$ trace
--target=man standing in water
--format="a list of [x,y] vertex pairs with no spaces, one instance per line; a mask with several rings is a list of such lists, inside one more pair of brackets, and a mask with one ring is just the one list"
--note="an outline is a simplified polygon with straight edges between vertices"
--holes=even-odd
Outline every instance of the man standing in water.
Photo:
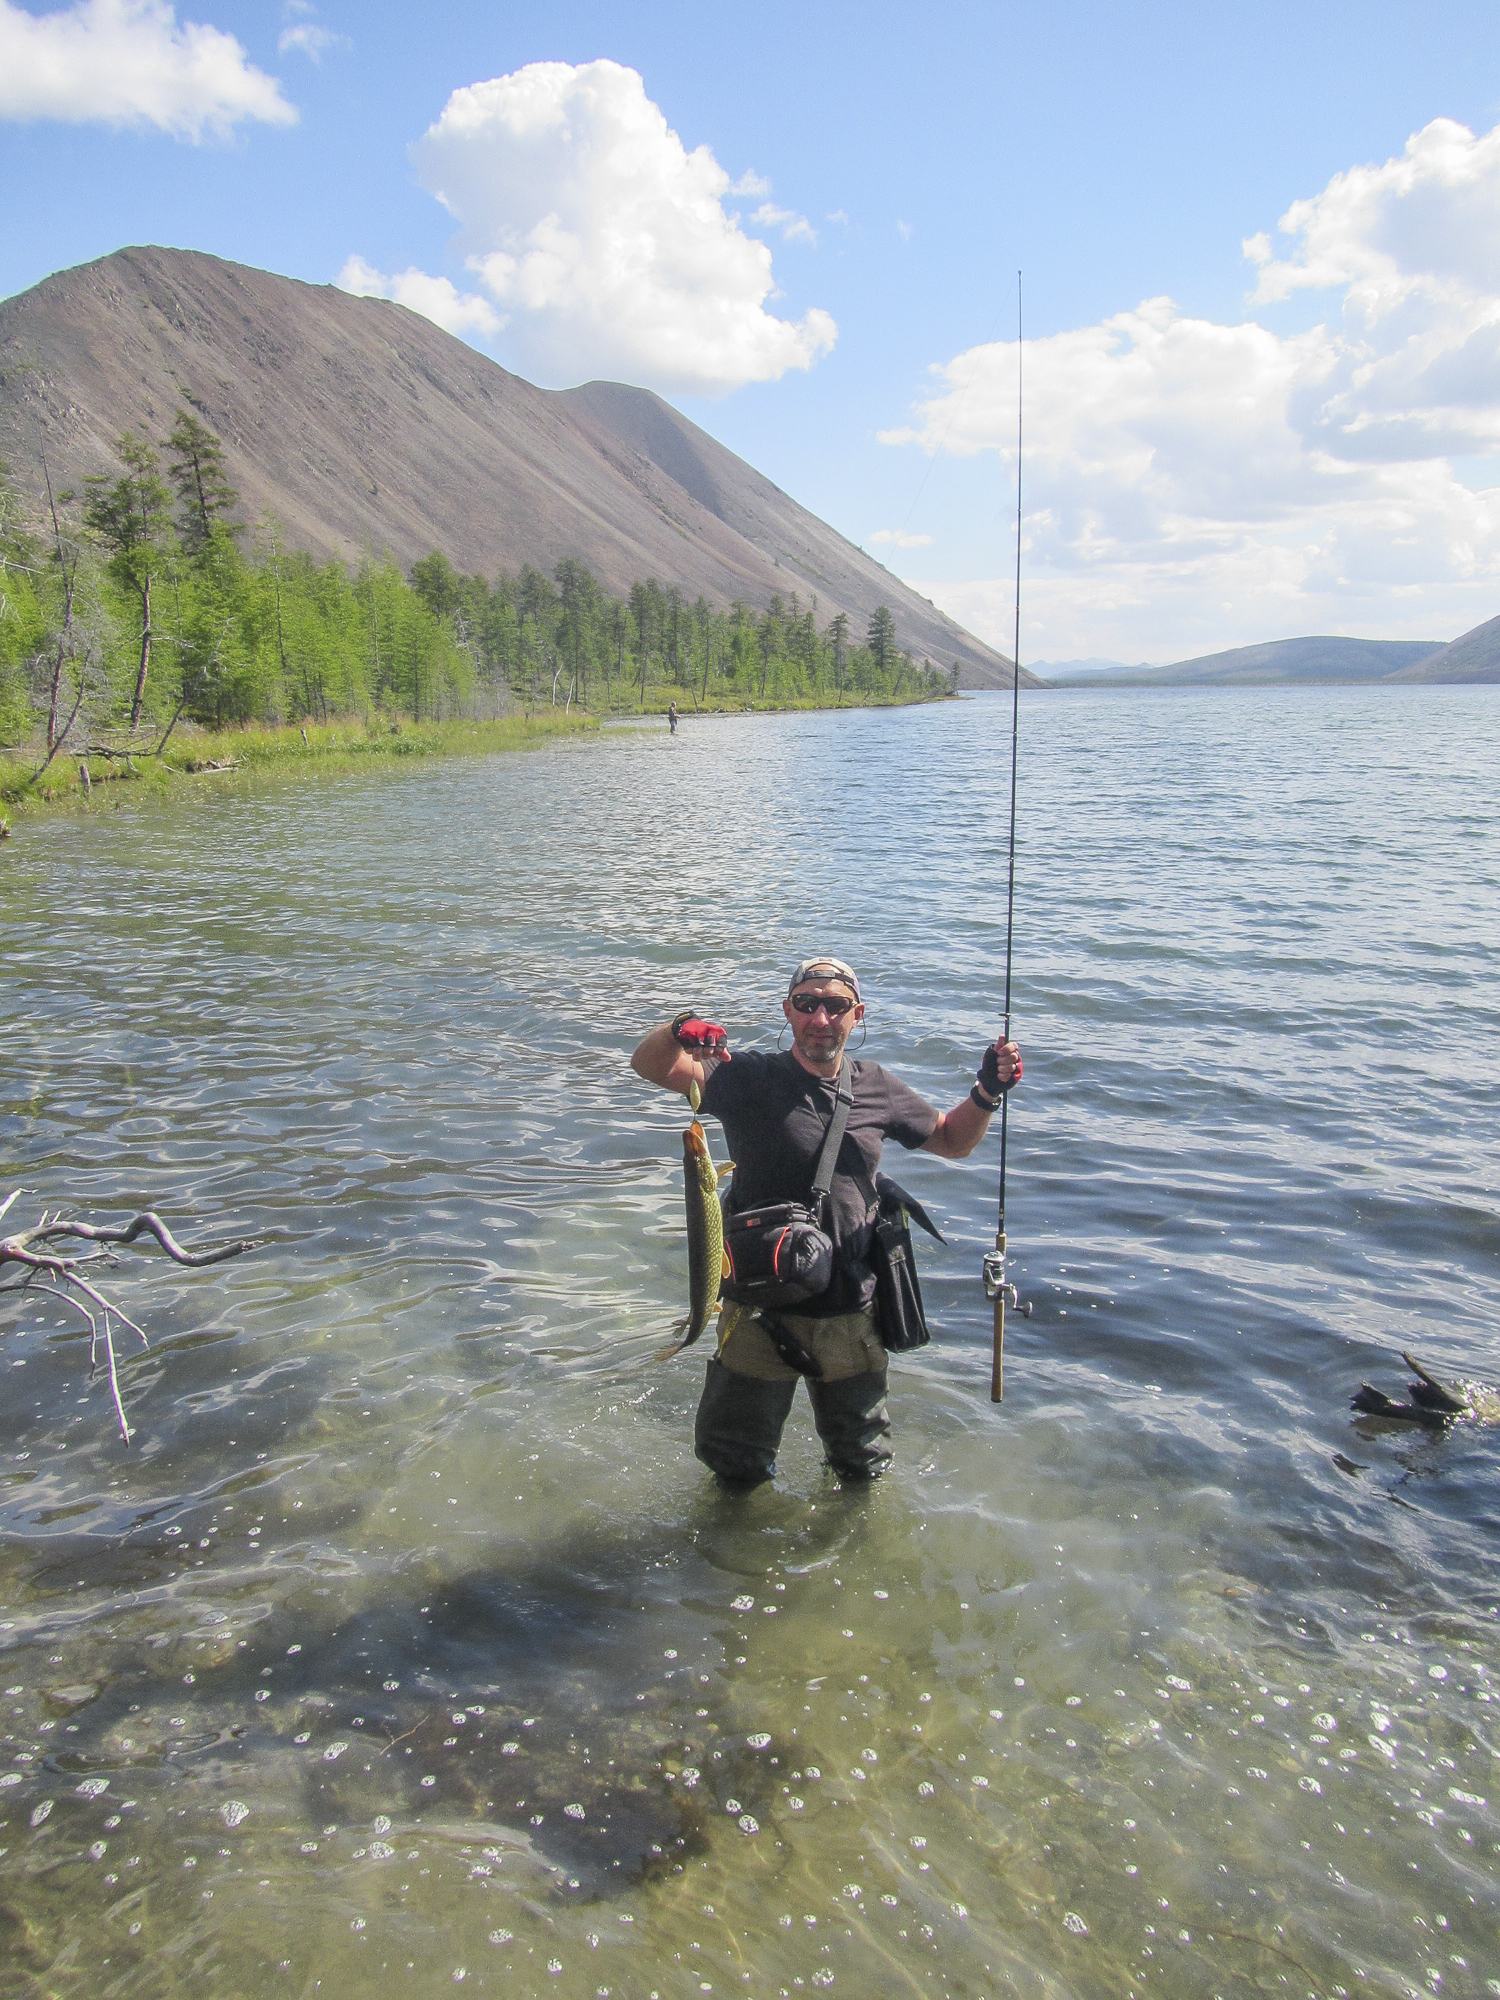
[[[826,1212],[836,1252],[832,1280],[824,1291],[774,1316],[785,1337],[779,1345],[748,1306],[727,1303],[720,1317],[718,1353],[710,1360],[695,1427],[695,1454],[730,1483],[753,1485],[774,1477],[776,1453],[801,1373],[806,1373],[817,1428],[834,1471],[846,1481],[879,1477],[893,1456],[886,1403],[887,1364],[876,1321],[874,1272],[867,1260],[875,1218],[856,1179],[836,1171]],[[858,977],[842,959],[820,954],[797,965],[782,1006],[793,1037],[789,1052],[748,1051],[731,1060],[723,1030],[688,1014],[650,1030],[631,1056],[632,1068],[647,1081],[686,1096],[697,1083],[703,1108],[722,1122],[736,1171],[725,1209],[740,1212],[771,1203],[807,1201],[836,1103],[836,1086],[848,1039],[865,1014]],[[843,1148],[856,1147],[865,1179],[873,1183],[886,1137],[955,1160],[972,1153],[1023,1065],[1014,1042],[987,1047],[971,1094],[943,1113],[874,1061],[851,1062],[853,1101]],[[817,1375],[783,1357],[800,1349],[814,1360]]]

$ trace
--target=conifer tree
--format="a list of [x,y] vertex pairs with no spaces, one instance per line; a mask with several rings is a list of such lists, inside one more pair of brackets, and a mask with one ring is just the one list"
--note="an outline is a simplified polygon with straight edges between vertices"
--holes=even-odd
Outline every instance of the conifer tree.
[[[180,408],[165,445],[170,454],[167,472],[177,496],[181,514],[179,531],[182,547],[189,556],[200,554],[209,541],[214,525],[238,506],[238,495],[225,473],[222,447],[216,435],[185,409]],[[231,532],[243,532],[236,526]]]
[[895,622],[889,607],[881,604],[870,614],[867,630],[867,642],[878,672],[883,676],[895,661],[897,652]]

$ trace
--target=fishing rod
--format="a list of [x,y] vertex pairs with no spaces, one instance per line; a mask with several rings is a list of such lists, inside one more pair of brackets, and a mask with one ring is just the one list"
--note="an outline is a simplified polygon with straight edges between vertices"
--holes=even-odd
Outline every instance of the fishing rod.
[[[1019,653],[1022,510],[1023,335],[1021,272],[1017,272],[1017,347],[1018,365],[1015,614],[1013,649],[1012,755],[1010,793],[1007,917],[1002,1041],[1011,1040],[1011,1015],[1019,699]],[[1015,1285],[1006,1279],[1007,1246],[1005,1200],[1009,1092],[1002,1093],[997,1232],[994,1249],[984,1255],[983,1280],[987,1297],[993,1302],[993,1331],[990,1401],[1002,1401],[1005,1318],[1006,1303],[1029,1319],[1032,1304],[1020,1302]]]

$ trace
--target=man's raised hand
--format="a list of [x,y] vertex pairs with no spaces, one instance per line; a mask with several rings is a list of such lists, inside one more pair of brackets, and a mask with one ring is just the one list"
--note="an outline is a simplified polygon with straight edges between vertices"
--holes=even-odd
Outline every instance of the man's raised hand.
[[723,1058],[727,1053],[727,1033],[721,1026],[698,1017],[689,1009],[674,1018],[671,1024],[672,1036],[680,1046],[696,1055]]

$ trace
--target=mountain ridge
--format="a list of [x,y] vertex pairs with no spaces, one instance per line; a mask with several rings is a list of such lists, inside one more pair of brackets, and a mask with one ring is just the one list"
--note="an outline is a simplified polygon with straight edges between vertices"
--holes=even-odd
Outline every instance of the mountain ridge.
[[43,450],[56,488],[114,468],[112,441],[129,427],[161,438],[185,402],[222,438],[229,474],[251,519],[273,513],[289,543],[323,559],[389,549],[404,568],[437,547],[460,569],[490,576],[528,563],[549,573],[564,556],[582,559],[616,593],[647,575],[723,606],[739,597],[763,610],[774,595],[816,598],[820,623],[846,610],[856,638],[879,602],[894,612],[899,646],[946,669],[957,662],[964,687],[1009,686],[1012,665],[650,391],[598,382],[565,391],[542,391],[401,306],[259,271],[197,251],[130,247],[55,275],[0,304],[0,452],[18,483],[39,500]]
[[1500,615],[1470,629],[1440,650],[1389,677],[1398,682],[1426,684],[1492,684],[1500,682]]
[[1070,675],[1056,685],[1128,687],[1175,686],[1211,687],[1364,684],[1411,677],[1411,671],[1445,649],[1440,641],[1398,641],[1351,639],[1333,635],[1316,635],[1244,646],[1157,667],[1119,668],[1094,674]]

